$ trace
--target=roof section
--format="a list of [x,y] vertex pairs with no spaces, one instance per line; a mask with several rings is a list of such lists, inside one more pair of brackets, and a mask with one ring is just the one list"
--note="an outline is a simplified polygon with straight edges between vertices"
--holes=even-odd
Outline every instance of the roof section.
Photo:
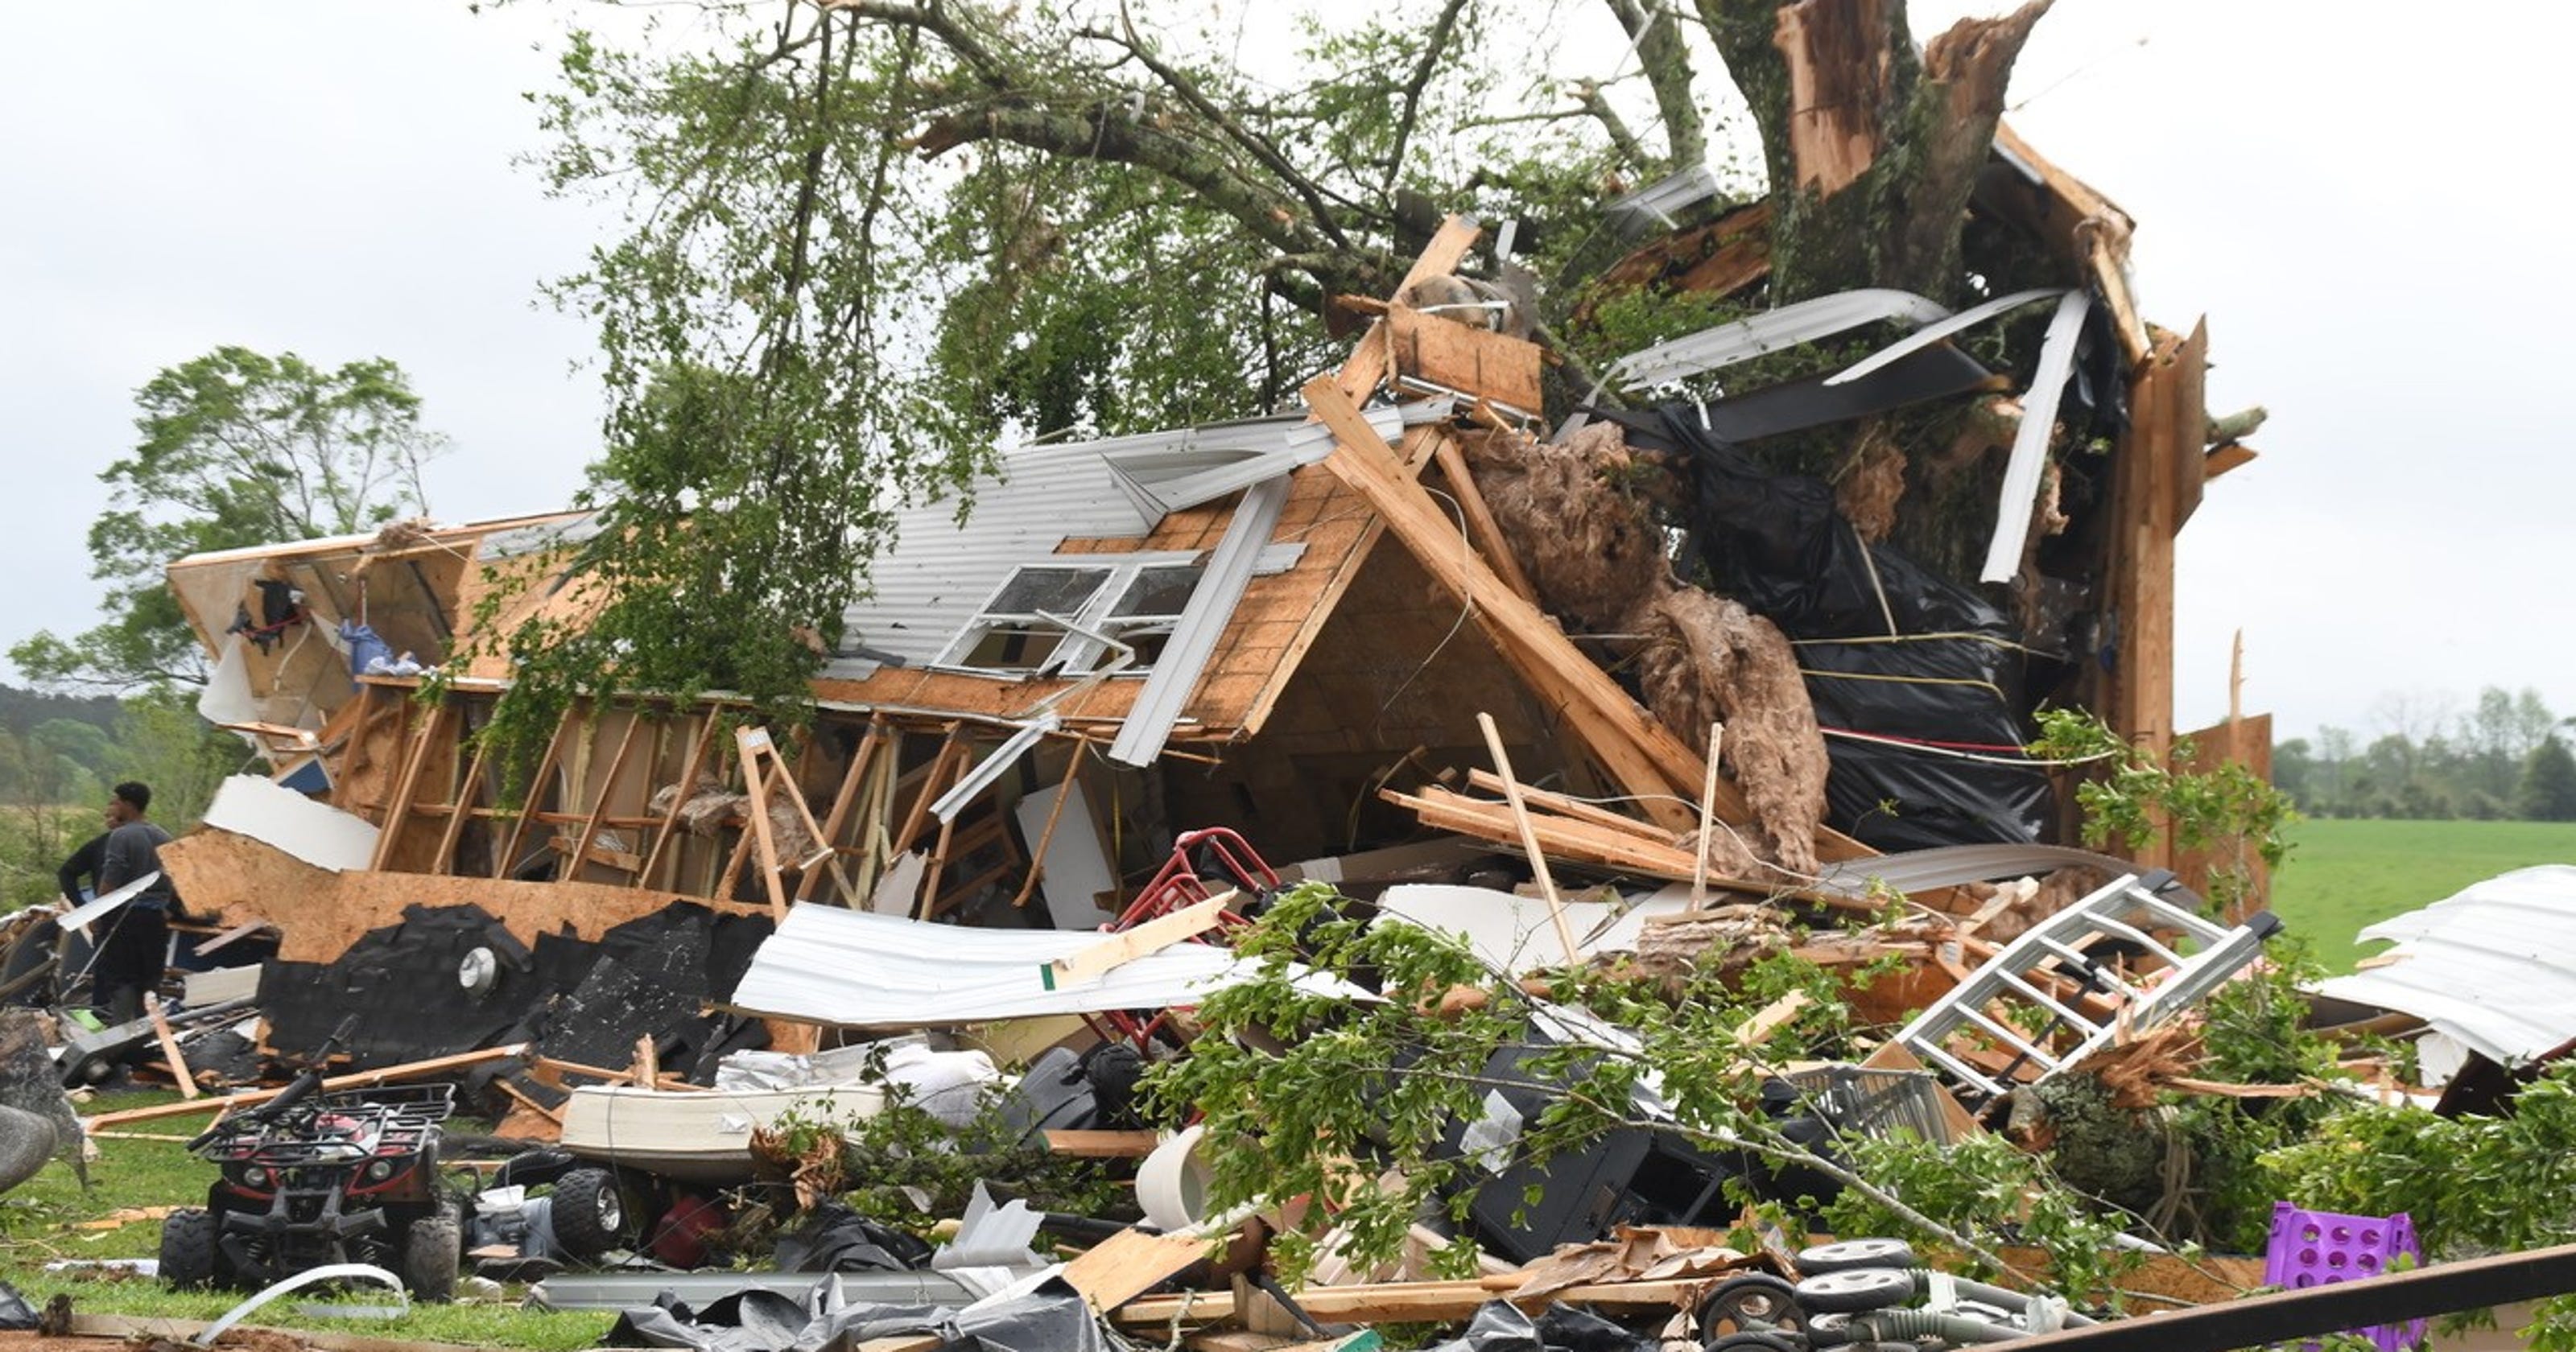
[[2328,979],[2313,988],[2322,995],[2415,1015],[2493,1061],[2512,1066],[2548,1056],[2576,1039],[2576,970],[2565,957],[2576,950],[2576,866],[2546,865],[2517,870],[2471,885],[2450,898],[2362,929],[2360,939],[2395,941],[2396,946],[2353,975]]

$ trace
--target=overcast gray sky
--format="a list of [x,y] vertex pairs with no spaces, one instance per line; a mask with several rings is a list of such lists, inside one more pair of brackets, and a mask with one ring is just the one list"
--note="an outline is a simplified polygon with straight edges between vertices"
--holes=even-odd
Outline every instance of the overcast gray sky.
[[[2543,149],[2563,123],[2574,8],[2531,0],[2490,6],[2479,24],[2431,23],[2420,6],[2184,0],[2060,0],[2018,67],[2013,120],[2040,150],[2120,201],[2137,218],[2136,271],[2147,315],[2176,329],[2210,317],[2213,410],[2267,404],[2260,460],[2216,483],[2182,538],[2177,714],[2187,727],[2223,714],[2230,635],[2245,631],[2248,710],[2274,710],[2285,736],[2331,723],[2368,731],[2387,696],[2469,698],[2480,685],[2535,686],[2560,713],[2576,713],[2576,643],[2561,600],[2576,471],[2556,409],[2563,318],[2576,311],[2557,158]],[[331,364],[381,354],[402,363],[455,448],[428,485],[441,518],[463,520],[553,508],[570,497],[596,444],[596,388],[574,365],[592,349],[584,326],[534,304],[538,281],[577,266],[601,225],[577,206],[548,202],[514,158],[539,144],[526,92],[550,85],[552,44],[573,6],[519,5],[475,15],[460,0],[207,0],[203,3],[9,5],[0,18],[0,408],[0,560],[17,581],[0,642],[95,619],[82,532],[105,498],[95,473],[131,446],[131,391],[160,369],[229,342]],[[1918,35],[1987,4],[1916,4]]]

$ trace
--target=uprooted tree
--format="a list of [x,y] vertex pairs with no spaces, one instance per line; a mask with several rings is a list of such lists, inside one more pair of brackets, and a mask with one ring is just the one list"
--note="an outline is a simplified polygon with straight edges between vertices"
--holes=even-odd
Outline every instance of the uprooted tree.
[[[495,726],[538,739],[570,697],[605,683],[683,691],[726,686],[787,717],[889,534],[896,495],[963,488],[997,434],[1120,433],[1273,409],[1337,355],[1353,316],[1340,298],[1384,298],[1446,212],[1511,223],[1515,257],[1473,262],[1525,300],[1521,320],[1566,362],[1552,404],[1585,396],[1604,357],[1761,306],[1862,286],[1902,287],[1951,304],[2021,286],[2079,283],[2074,268],[1966,211],[1987,163],[2012,62],[2047,1],[1960,23],[1919,48],[1894,0],[1701,0],[1695,9],[1624,0],[1568,11],[1463,0],[1355,16],[1320,10],[1287,28],[1259,8],[793,0],[763,7],[705,6],[683,40],[649,39],[628,50],[580,33],[543,108],[557,142],[542,162],[554,190],[623,205],[627,224],[556,295],[599,322],[610,408],[590,499],[605,516],[583,559],[612,601],[587,625],[520,632],[518,685]],[[1992,498],[1951,481],[1992,482],[1993,431],[1992,427],[1870,425],[1771,449],[1781,466],[1830,475],[1869,533],[1913,540],[1953,573],[1992,521]],[[1603,206],[1640,186],[1705,169],[1718,189],[1664,212],[1665,239],[1642,247]]]

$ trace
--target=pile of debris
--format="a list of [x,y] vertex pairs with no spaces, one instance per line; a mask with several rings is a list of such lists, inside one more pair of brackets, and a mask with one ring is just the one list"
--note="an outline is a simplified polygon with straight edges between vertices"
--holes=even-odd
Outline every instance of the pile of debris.
[[[2210,866],[2149,830],[2116,859],[2060,846],[2055,771],[2019,752],[2039,701],[2072,694],[2155,747],[2170,737],[2170,550],[2204,480],[2247,458],[2200,417],[2205,348],[2137,322],[2113,239],[2044,227],[2117,210],[2006,137],[1989,211],[2080,281],[1964,309],[1878,290],[1792,304],[1628,356],[1609,375],[1659,408],[1595,408],[1542,436],[1544,353],[1524,338],[1435,312],[1477,228],[1455,219],[1295,414],[1009,454],[963,525],[949,502],[916,503],[815,684],[816,724],[794,736],[748,725],[721,698],[599,697],[567,713],[523,786],[481,736],[509,675],[465,630],[588,615],[583,513],[192,557],[170,583],[217,660],[202,710],[261,749],[276,773],[228,781],[198,830],[161,851],[191,911],[174,1000],[127,1025],[16,1034],[9,1107],[61,1147],[60,1084],[167,1078],[181,1101],[89,1117],[92,1141],[206,1113],[207,1197],[165,1218],[160,1272],[179,1284],[257,1285],[352,1261],[441,1299],[467,1275],[526,1281],[541,1304],[623,1310],[616,1337],[690,1347],[1116,1346],[1129,1335],[1219,1349],[1374,1346],[1367,1324],[1458,1325],[1444,1349],[1724,1347],[1736,1352],[2066,1336],[2111,1309],[1928,1273],[1894,1241],[1791,1242],[1747,1202],[1812,1221],[1866,1139],[1958,1142],[1993,1131],[2032,1151],[2076,1134],[2050,1106],[2077,1081],[2133,1113],[2163,1094],[2308,1094],[2206,1078],[2201,1006],[2260,962],[2270,917],[2213,916],[2193,888]],[[1386,1005],[1443,1016],[1526,1009],[1532,1036],[1449,1073],[1480,1091],[1418,1139],[1347,1143],[1354,1179],[1402,1157],[1463,1178],[1381,1263],[1346,1238],[1321,1193],[1210,1207],[1236,1143],[1138,1085],[1224,1050],[1265,1057],[1355,1011]],[[1631,1124],[1569,1154],[1535,1146],[1586,1056],[1633,1053],[1636,1033],[1553,997],[1594,978],[1674,1001],[1743,997],[1783,959],[1817,977],[1729,1030],[1745,1111],[1796,1143],[1798,1169],[1752,1168],[1640,1083]],[[1888,459],[1837,483],[1767,467],[1747,448],[1928,406],[1956,415],[1953,459],[1999,471],[1986,580],[2013,584],[2014,606],[1943,578],[1888,539]],[[1473,979],[1409,991],[1261,925],[1291,895],[1329,929],[1441,936]],[[14,989],[76,1008],[84,928],[119,897],[25,921],[6,968]],[[1854,330],[1887,338],[1875,355],[1744,392],[1710,392],[1709,375]],[[2044,299],[2057,316],[1998,374],[1948,340]],[[1207,1002],[1286,974],[1300,1017],[1210,1032]],[[2050,445],[2115,444],[2084,495],[2059,492]],[[1813,1002],[1837,1006],[1835,1041],[1765,1050]],[[254,644],[217,623],[258,605],[276,632]],[[2236,1288],[2173,1272],[2181,1304]],[[429,687],[377,648],[448,667]],[[2260,751],[2253,719],[2211,741]],[[364,615],[368,654],[333,637]]]

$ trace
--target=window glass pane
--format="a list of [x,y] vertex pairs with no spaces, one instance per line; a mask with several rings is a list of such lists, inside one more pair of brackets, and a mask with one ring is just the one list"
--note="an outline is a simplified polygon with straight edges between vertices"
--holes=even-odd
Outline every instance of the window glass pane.
[[986,613],[1024,615],[1043,611],[1068,617],[1080,611],[1108,576],[1107,570],[1092,568],[1022,567],[1016,571],[989,606]]
[[1203,572],[1201,566],[1194,564],[1148,566],[1141,569],[1110,611],[1113,618],[1148,617],[1177,617],[1183,611]]

